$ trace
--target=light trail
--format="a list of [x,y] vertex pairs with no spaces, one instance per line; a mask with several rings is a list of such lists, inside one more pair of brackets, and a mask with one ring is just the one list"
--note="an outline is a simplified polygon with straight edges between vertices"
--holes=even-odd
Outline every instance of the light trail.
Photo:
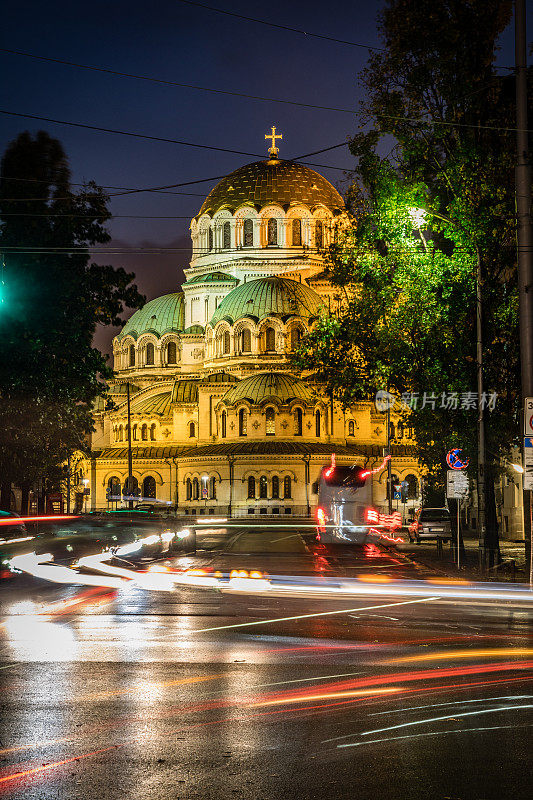
[[475,658],[507,657],[512,656],[520,657],[533,655],[533,648],[488,648],[486,649],[452,650],[447,650],[437,653],[430,653],[413,656],[407,656],[389,660],[383,663],[394,664],[424,662],[442,660],[449,660]]
[[32,768],[7,775],[0,778],[0,784],[34,775],[52,769],[87,758],[95,756],[112,750],[116,750],[118,746],[114,745],[88,753],[82,754],[58,761],[40,765],[42,766]]
[[[450,714],[444,716],[408,722],[369,731],[363,732],[359,735],[364,736],[420,725],[443,721],[450,719]],[[512,705],[491,709],[484,709],[466,712],[456,713],[453,714],[454,719],[487,714],[492,713],[496,713],[515,710],[524,710],[533,708],[533,704],[523,704],[521,705]]]
[[424,706],[407,707],[400,709],[369,713],[369,716],[377,716],[386,714],[405,713],[410,711],[441,707],[453,706],[476,703],[485,703],[494,702],[498,700],[510,700],[533,699],[533,695],[518,695],[514,696],[508,696],[490,697],[478,699],[460,700],[451,702],[423,705]]
[[468,729],[450,729],[443,731],[432,732],[385,738],[352,743],[348,743],[337,745],[337,749],[355,747],[380,743],[385,742],[401,740],[434,736],[440,736],[450,734],[460,734],[472,732],[488,731],[510,729],[517,729],[521,728],[532,727],[533,724],[527,724],[520,725],[512,725],[484,727],[479,727]]
[[357,612],[395,606],[400,606],[432,601],[439,598],[434,597],[428,597],[419,599],[394,603],[390,603],[374,606],[359,608],[345,609],[301,615],[242,623],[224,626],[219,626],[191,631],[191,634],[202,633],[214,631],[261,625],[287,621],[292,621],[304,619]]
[[403,687],[390,687],[388,688],[378,688],[362,690],[350,690],[338,692],[298,696],[267,701],[251,703],[248,707],[262,707],[295,703],[301,703],[320,700],[349,698],[356,697],[372,697],[399,693],[403,691]]

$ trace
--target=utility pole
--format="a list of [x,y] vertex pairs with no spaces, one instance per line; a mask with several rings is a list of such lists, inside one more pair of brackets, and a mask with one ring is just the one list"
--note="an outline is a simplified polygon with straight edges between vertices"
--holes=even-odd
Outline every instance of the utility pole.
[[[391,445],[390,432],[391,428],[390,409],[390,402],[387,396],[387,413],[386,419],[387,429],[387,447],[386,454],[389,458],[387,464],[387,476],[388,498],[388,515],[392,514],[393,501],[392,486],[392,478],[391,449]],[[387,388],[387,395],[389,394],[388,386]]]
[[[477,515],[479,554],[479,566],[484,571],[488,565],[493,566],[493,554],[491,544],[493,540],[493,535],[491,531],[487,536],[485,500],[486,495],[485,478],[485,428],[483,395],[484,391],[483,376],[483,292],[481,255],[478,247],[476,246],[477,263],[476,272],[476,367],[478,408],[477,413],[478,464],[477,469],[477,491],[478,511]],[[490,545],[488,540],[490,536]]]
[[133,490],[132,457],[131,430],[131,418],[130,395],[130,388],[129,381],[126,382],[127,394],[127,412],[128,454],[128,481],[127,479],[129,501],[128,502],[128,508],[133,509],[133,498],[132,494]]
[[[517,159],[515,175],[517,227],[517,255],[519,298],[522,409],[524,409],[524,398],[533,396],[533,241],[531,221],[531,168],[529,156],[527,99],[526,21],[525,0],[515,0],[516,127]],[[524,490],[523,497],[526,556],[529,556],[530,584],[533,585],[533,533],[531,523],[531,514],[532,492]]]

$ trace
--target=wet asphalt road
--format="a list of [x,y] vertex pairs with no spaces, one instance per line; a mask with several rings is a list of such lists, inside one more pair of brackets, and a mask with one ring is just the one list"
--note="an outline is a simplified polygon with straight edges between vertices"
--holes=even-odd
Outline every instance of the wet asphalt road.
[[[532,798],[531,769],[533,746],[533,611],[503,602],[477,605],[374,595],[349,602],[227,595],[208,590],[184,589],[171,594],[148,592],[136,588],[118,591],[54,586],[20,576],[2,588],[0,640],[1,729],[0,744],[0,795],[21,800],[108,798],[265,798],[395,798],[452,798],[471,799]],[[194,567],[260,569],[279,574],[376,575],[422,579],[431,575],[401,554],[370,547],[341,552],[309,551],[299,536],[280,541],[239,538],[228,553],[213,552],[176,560]]]

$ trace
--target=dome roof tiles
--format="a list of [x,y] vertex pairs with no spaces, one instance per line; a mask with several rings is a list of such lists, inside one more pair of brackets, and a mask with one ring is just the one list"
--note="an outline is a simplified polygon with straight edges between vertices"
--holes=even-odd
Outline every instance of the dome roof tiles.
[[173,386],[171,399],[172,403],[198,403],[198,380],[184,379],[182,380],[176,380]]
[[204,202],[196,218],[206,213],[212,216],[223,207],[236,208],[245,203],[261,208],[270,203],[277,203],[286,207],[292,202],[300,202],[310,207],[321,204],[336,213],[344,210],[344,201],[336,189],[320,174],[299,163],[287,160],[272,159],[252,163],[239,168],[221,180],[212,190]]
[[306,285],[290,279],[274,276],[249,281],[236,287],[221,301],[212,318],[210,323],[213,327],[223,318],[233,323],[240,318],[247,316],[259,320],[267,316],[276,315],[281,317],[298,316],[308,318],[317,316],[324,303],[319,295]]
[[251,376],[240,381],[224,395],[223,402],[228,406],[234,405],[244,400],[248,400],[254,405],[271,398],[282,404],[286,404],[297,398],[305,403],[313,403],[315,398],[311,389],[307,384],[291,375],[283,373],[269,372]]
[[159,338],[165,333],[182,331],[184,326],[184,301],[182,292],[175,292],[150,301],[141,309],[135,312],[126,323],[117,337],[119,340],[130,334],[136,340],[144,333],[151,332]]
[[172,391],[168,391],[144,398],[140,398],[137,402],[133,401],[131,407],[131,413],[144,416],[151,416],[155,415],[165,417],[169,417],[172,399]]

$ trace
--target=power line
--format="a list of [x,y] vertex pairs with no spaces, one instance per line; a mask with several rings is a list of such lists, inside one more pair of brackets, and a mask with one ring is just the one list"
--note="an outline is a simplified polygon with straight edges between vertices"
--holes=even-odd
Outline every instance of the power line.
[[[186,196],[205,197],[205,194],[201,193],[183,192],[176,192],[161,190],[118,186],[104,185],[95,181],[97,188],[108,189],[126,190],[135,192],[140,191],[151,191],[180,196]],[[42,183],[49,184],[50,180],[38,179],[22,178],[16,177],[0,176],[0,180],[11,181],[16,181],[34,183]],[[89,182],[79,183],[71,182],[70,185],[75,186],[87,187]]]
[[179,2],[221,14],[267,26],[303,35],[307,37],[315,38],[369,50],[385,51],[385,48],[341,39],[296,28],[240,14],[211,6],[191,0],[179,0]]
[[[106,214],[99,214],[95,213],[91,214],[53,213],[46,213],[12,212],[0,213],[1,218],[8,216],[25,217],[55,217],[78,218],[83,218],[98,219],[99,217],[106,216]],[[178,216],[174,215],[122,215],[110,214],[108,220],[124,218],[143,219],[192,219],[192,215],[182,215]]]
[[[125,131],[70,121],[59,120],[42,116],[11,111],[0,109],[0,114],[49,122],[55,124],[126,136],[160,142],[169,143],[209,150],[213,150],[233,154],[251,156],[264,160],[264,154],[253,153],[215,146],[208,145],[163,137],[158,137],[129,131]],[[312,166],[328,169],[333,169],[347,172],[348,168],[338,167],[307,162]],[[342,143],[314,152],[318,153],[323,152],[343,146],[347,146],[349,142],[342,142]],[[188,185],[195,183],[203,182],[212,179],[204,179],[175,185]],[[228,174],[213,179],[221,179]],[[297,158],[288,160],[300,160]]]
[[92,71],[164,85],[173,86],[211,93],[266,102],[272,102],[312,109],[354,114],[353,109],[325,106],[286,99],[268,97],[191,84],[115,70],[110,68],[84,64],[56,58],[42,56],[24,51],[5,48],[0,48],[0,52],[3,52],[45,62],[55,63],[85,70]]

